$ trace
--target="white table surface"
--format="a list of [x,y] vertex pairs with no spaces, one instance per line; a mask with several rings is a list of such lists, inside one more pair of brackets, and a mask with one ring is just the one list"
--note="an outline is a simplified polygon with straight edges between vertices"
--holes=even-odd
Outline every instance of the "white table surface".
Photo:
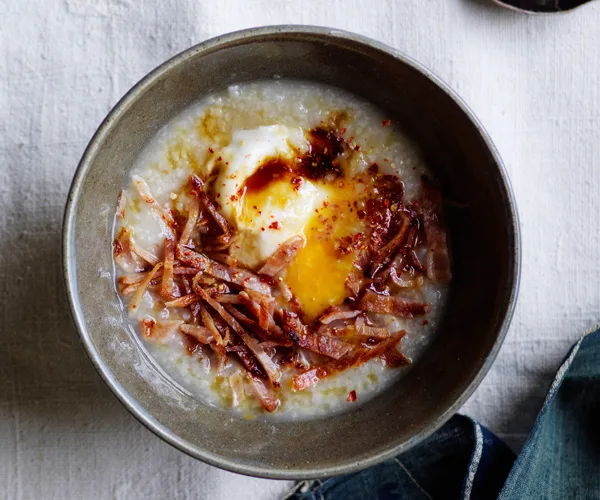
[[520,298],[510,332],[491,372],[463,410],[477,418],[517,448],[528,434],[553,373],[570,344],[600,317],[600,2],[595,2],[567,15],[531,17],[494,7],[487,0],[300,0],[286,1],[264,0],[145,0],[0,0],[0,410],[0,497],[20,499],[277,498],[287,487],[287,483],[247,478],[219,470],[189,458],[152,435],[119,405],[101,382],[79,346],[61,290],[60,249],[61,216],[69,183],[86,143],[105,114],[134,83],[155,66],[180,51],[211,36],[246,27],[282,23],[321,24],[362,33],[400,49],[425,64],[458,91],[477,114],[497,144],[511,176],[519,206],[523,236],[523,269]]

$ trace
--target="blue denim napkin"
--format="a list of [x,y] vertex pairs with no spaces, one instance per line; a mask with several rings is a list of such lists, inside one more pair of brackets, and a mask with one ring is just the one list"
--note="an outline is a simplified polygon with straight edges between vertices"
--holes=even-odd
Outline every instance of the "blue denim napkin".
[[600,499],[600,328],[581,338],[572,348],[559,369],[536,421],[533,431],[517,459],[508,447],[486,428],[466,416],[456,415],[438,431],[418,446],[395,458],[357,473],[325,480],[299,482],[286,500],[362,500],[373,499],[408,500],[443,499],[485,500],[498,498],[504,500]]

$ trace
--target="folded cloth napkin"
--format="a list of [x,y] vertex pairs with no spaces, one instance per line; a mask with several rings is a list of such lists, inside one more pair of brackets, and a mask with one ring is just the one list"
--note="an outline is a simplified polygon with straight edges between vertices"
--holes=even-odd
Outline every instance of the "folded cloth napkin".
[[465,416],[457,415],[434,434],[418,446],[395,458],[357,473],[323,480],[299,482],[285,500],[345,500],[400,499],[404,500],[441,499],[487,500],[496,498],[506,500],[600,499],[600,327],[584,336],[572,347],[557,373],[538,416],[532,433],[517,459],[505,444],[484,427]]

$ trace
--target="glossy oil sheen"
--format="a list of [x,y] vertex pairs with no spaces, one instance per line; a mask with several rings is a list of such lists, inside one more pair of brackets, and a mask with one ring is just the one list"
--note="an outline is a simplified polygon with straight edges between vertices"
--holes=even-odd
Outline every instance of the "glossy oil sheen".
[[[494,360],[510,322],[519,280],[520,245],[516,208],[506,174],[492,142],[467,107],[436,77],[407,57],[379,43],[352,34],[315,27],[285,26],[249,30],[216,38],[192,48],[170,60],[141,81],[112,111],[92,140],[78,168],[69,197],[65,218],[63,253],[67,290],[75,321],[88,354],[110,388],[126,407],[155,433],[187,453],[216,466],[246,474],[277,478],[321,477],[351,472],[398,454],[424,439],[457,411],[479,383]],[[105,212],[113,214],[120,190],[139,151],[165,123],[203,96],[239,82],[280,77],[315,81],[338,86],[372,102],[403,123],[425,152],[430,165],[442,183],[446,198],[459,202],[447,209],[454,275],[449,311],[436,341],[410,373],[395,386],[352,412],[301,422],[234,419],[221,409],[206,406],[172,386],[125,326],[128,318],[119,310],[112,280],[100,277],[102,272],[112,268],[112,224]]]

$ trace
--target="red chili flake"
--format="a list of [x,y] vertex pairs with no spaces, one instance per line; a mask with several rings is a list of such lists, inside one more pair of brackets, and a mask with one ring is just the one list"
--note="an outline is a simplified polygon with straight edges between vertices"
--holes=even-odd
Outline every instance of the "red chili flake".
[[217,159],[217,161],[222,161],[222,157],[220,155]]
[[258,210],[258,208],[255,204],[253,207],[253,209]]
[[425,319],[424,321],[423,319],[422,325],[425,326],[429,324],[429,321]]
[[277,221],[273,221],[269,226],[270,229],[279,229],[281,228],[281,224]]
[[357,213],[359,219],[364,219],[366,217],[367,213],[365,210],[359,210]]
[[261,231],[265,231],[265,228],[263,227],[261,227]]
[[221,194],[219,193],[217,193],[217,198],[220,198],[221,196]]
[[348,128],[343,128],[339,130],[340,135],[344,135],[346,133],[347,129]]
[[360,146],[358,145],[356,145],[354,149],[355,151],[359,151],[360,150]]
[[386,127],[390,125],[391,121],[392,120],[387,119],[382,121],[382,127]]
[[214,154],[214,149],[211,147],[209,147],[209,152],[212,154]]
[[230,200],[233,202],[237,200],[237,196],[235,195],[231,195]]
[[373,163],[368,169],[368,173],[373,176],[378,174],[379,170],[377,163]]
[[356,392],[357,391],[353,390],[349,392],[347,399],[348,402],[355,402],[357,398]]
[[323,203],[323,206],[326,207],[328,206],[328,202],[326,199]]

